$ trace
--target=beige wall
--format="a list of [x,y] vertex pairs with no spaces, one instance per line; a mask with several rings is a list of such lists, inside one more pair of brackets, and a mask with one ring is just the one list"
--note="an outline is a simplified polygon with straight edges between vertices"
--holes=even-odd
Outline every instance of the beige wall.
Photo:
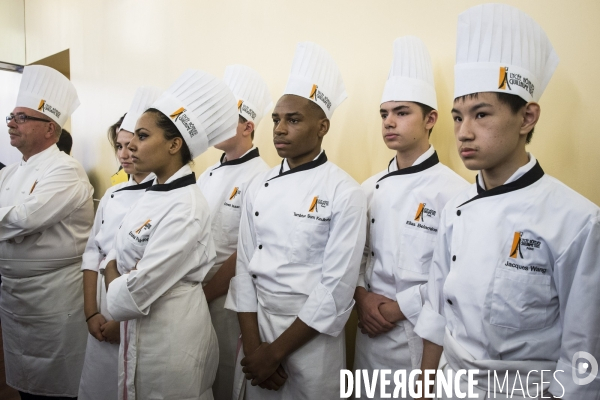
[[[303,40],[315,41],[330,51],[342,71],[349,96],[336,112],[324,146],[330,158],[360,182],[385,167],[392,155],[380,138],[379,100],[391,61],[392,42],[397,37],[411,33],[421,37],[429,48],[433,60],[441,117],[431,138],[443,162],[472,181],[474,173],[464,169],[455,148],[450,115],[457,15],[481,0],[419,0],[341,1],[305,0],[301,1],[231,0],[219,1],[105,0],[101,1],[55,0],[25,0],[27,63],[69,48],[71,57],[71,78],[78,90],[82,104],[73,116],[74,154],[88,170],[99,195],[109,186],[109,177],[118,167],[105,136],[106,128],[125,112],[137,86],[154,85],[165,88],[186,68],[200,68],[222,77],[225,65],[242,62],[258,70],[269,84],[273,98],[277,99],[284,88],[296,43]],[[542,117],[530,148],[546,171],[600,205],[600,138],[596,125],[600,76],[597,72],[600,61],[600,5],[598,1],[531,0],[527,2],[513,0],[504,2],[520,7],[543,26],[562,60],[541,101]],[[279,161],[271,143],[270,122],[265,119],[258,129],[256,142],[269,165],[276,165]],[[195,160],[195,171],[200,172],[219,158],[218,152],[212,150]]]
[[25,21],[24,6],[25,0],[2,0],[0,7],[0,62],[22,65],[25,65]]

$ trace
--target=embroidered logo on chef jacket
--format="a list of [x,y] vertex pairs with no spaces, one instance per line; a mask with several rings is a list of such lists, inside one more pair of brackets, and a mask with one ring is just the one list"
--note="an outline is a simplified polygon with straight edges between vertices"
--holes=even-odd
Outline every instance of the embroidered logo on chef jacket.
[[148,235],[143,233],[148,233],[147,231],[151,229],[152,225],[150,224],[151,220],[150,219],[145,222],[138,228],[134,231],[130,231],[129,233],[129,237],[133,239],[136,243],[140,244],[144,244],[148,241],[149,237]]
[[420,203],[417,210],[414,220],[415,221],[424,221],[424,215],[426,215],[429,217],[435,217],[436,213],[436,211],[432,209],[426,208],[426,203]]
[[53,114],[58,118],[60,118],[61,112],[47,103],[46,100],[42,99],[39,104],[38,107],[38,111],[40,111],[44,113],[49,112]]
[[309,212],[318,212],[319,206],[322,208],[326,208],[329,204],[329,202],[325,200],[320,200],[318,196],[315,196],[313,199],[309,208]]
[[[505,264],[505,266],[519,270],[528,271],[545,274],[548,268],[543,268],[536,265],[518,265],[517,260],[523,260],[526,258],[530,259],[529,254],[533,255],[534,253],[527,254],[527,252],[534,252],[541,248],[541,241],[532,239],[524,238],[523,236],[523,232],[515,232],[513,236],[513,240],[510,248],[509,259]],[[534,260],[529,260],[527,264],[531,261],[536,261]],[[524,251],[526,251],[525,257],[524,255]],[[515,260],[514,262],[510,260],[511,259]]]
[[233,200],[234,198],[240,194],[239,188],[237,187],[235,187],[232,192],[229,198],[229,200]]
[[430,232],[431,233],[437,233],[438,229],[437,226],[437,222],[432,225],[435,220],[436,219],[432,219],[437,216],[437,211],[426,207],[426,203],[419,203],[419,204],[413,218],[412,213],[410,213],[406,221],[406,225],[412,229]]
[[314,84],[313,84],[309,97],[311,99],[317,103],[319,99],[329,110],[331,107],[331,102],[327,96],[321,91],[318,89],[318,85]]

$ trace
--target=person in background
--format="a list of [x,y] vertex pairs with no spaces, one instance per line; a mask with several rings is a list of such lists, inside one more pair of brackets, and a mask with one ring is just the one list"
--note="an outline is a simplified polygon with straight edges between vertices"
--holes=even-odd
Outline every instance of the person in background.
[[125,216],[115,239],[115,246],[106,258],[105,280],[107,284],[107,309],[115,320],[122,321],[121,348],[119,359],[119,398],[138,399],[174,399],[213,400],[212,387],[218,364],[218,345],[201,283],[214,264],[215,252],[211,232],[209,207],[197,184],[189,163],[211,146],[235,135],[238,117],[234,96],[223,82],[205,72],[188,70],[144,112],[137,122],[134,136],[129,145],[136,171],[156,174],[156,178]]
[[62,132],[57,143],[56,144],[59,150],[64,152],[69,155],[71,154],[72,145],[73,143],[71,134],[66,129],[62,129]]
[[77,397],[79,382],[85,354],[87,332],[83,310],[83,297],[80,272],[81,260],[93,221],[92,187],[82,166],[73,158],[58,150],[56,143],[61,132],[61,127],[79,104],[76,90],[70,81],[56,70],[43,66],[26,66],[24,70],[15,109],[7,119],[11,144],[23,154],[22,161],[4,168],[0,174],[0,273],[2,277],[0,307],[7,384],[20,392],[22,399],[35,399],[47,397],[61,399]]
[[[473,377],[479,383],[472,389],[477,398],[488,398],[488,391],[504,398],[540,398],[595,399],[600,391],[600,379],[588,361],[588,371],[578,371],[581,358],[600,360],[600,290],[600,208],[546,173],[533,155],[526,150],[540,117],[539,101],[558,63],[558,58],[545,32],[532,18],[516,8],[502,4],[485,4],[468,9],[459,16],[454,101],[452,113],[459,154],[468,170],[480,170],[475,183],[448,203],[443,212],[428,283],[426,300],[414,331],[424,339],[422,369],[437,369],[442,348],[448,363],[441,366],[444,375],[461,370],[479,370]],[[460,391],[465,392],[468,380],[463,376]],[[453,394],[442,393],[442,399],[453,398]],[[498,387],[495,376],[502,381]]]
[[135,171],[131,152],[128,147],[133,137],[137,120],[142,113],[157,99],[160,93],[159,89],[151,87],[142,87],[137,90],[128,112],[108,129],[108,138],[115,151],[119,163],[129,176],[129,180],[111,187],[106,191],[99,204],[91,233],[83,257],[81,268],[83,272],[84,302],[84,310],[89,332],[85,360],[79,387],[79,400],[118,399],[118,362],[120,335],[120,322],[114,321],[107,309],[104,276],[98,273],[99,268],[107,254],[114,246],[114,239],[126,212],[152,184],[155,174]]
[[272,102],[267,85],[256,71],[244,65],[231,65],[226,68],[223,80],[233,93],[237,100],[239,119],[235,136],[213,147],[224,151],[219,162],[206,170],[198,180],[198,184],[209,205],[211,212],[211,229],[217,255],[214,266],[204,279],[204,291],[209,305],[212,321],[219,343],[219,366],[213,389],[214,400],[230,400],[232,396],[237,348],[240,331],[236,313],[225,309],[224,305],[231,278],[235,275],[238,235],[242,201],[246,183],[259,173],[267,171],[269,167],[260,156],[258,148],[253,145],[254,133],[263,116],[272,108]]
[[[388,148],[396,151],[396,155],[389,163],[388,168],[365,181],[362,186],[368,201],[368,236],[355,295],[359,320],[359,329],[357,333],[354,369],[368,370],[370,377],[375,370],[405,370],[408,377],[412,370],[420,368],[423,344],[421,339],[413,331],[422,307],[422,294],[429,275],[429,268],[439,225],[441,211],[446,202],[468,186],[467,182],[439,161],[437,154],[430,142],[430,136],[438,118],[432,63],[424,43],[418,37],[406,36],[394,41],[394,57],[389,76],[384,89],[380,107],[383,140]],[[378,384],[374,399],[383,395]]]
[[327,134],[333,112],[347,96],[340,72],[331,56],[322,48],[314,43],[304,42],[298,45],[289,80],[283,95],[273,110],[273,142],[283,163],[252,180],[245,192],[240,227],[236,274],[231,281],[226,307],[238,312],[243,344],[242,372],[247,380],[244,387],[246,400],[287,399],[291,400],[328,399],[339,397],[339,373],[345,367],[345,351],[344,328],[354,304],[353,295],[357,280],[366,232],[366,198],[356,181],[338,167],[330,162],[321,147],[323,138]]

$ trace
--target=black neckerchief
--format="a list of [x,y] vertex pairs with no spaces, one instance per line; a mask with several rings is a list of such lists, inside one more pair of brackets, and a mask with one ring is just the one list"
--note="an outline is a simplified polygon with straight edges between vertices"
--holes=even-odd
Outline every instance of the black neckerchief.
[[169,191],[185,187],[196,183],[195,175],[193,172],[190,174],[174,180],[172,182],[164,184],[159,184],[153,185],[146,189],[148,191]]
[[285,160],[282,160],[280,170],[278,175],[268,180],[275,179],[284,176],[298,172],[300,172],[312,169],[324,164],[327,162],[327,157],[324,150],[318,157],[318,158],[309,162],[289,170],[283,173],[283,164]]
[[458,208],[478,199],[503,194],[522,189],[531,185],[543,177],[545,173],[537,160],[536,164],[527,172],[515,181],[487,190],[483,189],[479,184],[477,176],[476,179],[477,191],[478,193],[476,196],[457,207]]
[[[439,159],[435,150],[432,155],[421,163],[389,173],[380,178],[377,182],[379,182],[384,179],[393,176],[411,174],[421,172],[434,166],[439,163]],[[390,163],[393,162],[394,158]]]
[[114,193],[125,191],[137,190],[146,189],[153,185],[153,179],[142,183],[128,186],[122,188],[115,191]]
[[229,161],[230,160],[223,162],[223,161],[225,157],[225,153],[223,153],[220,159],[220,163],[221,163],[218,167],[214,168],[213,171],[224,166],[238,165],[244,163],[253,159],[259,157],[259,152],[258,148],[255,148],[247,153],[243,156],[237,159]]

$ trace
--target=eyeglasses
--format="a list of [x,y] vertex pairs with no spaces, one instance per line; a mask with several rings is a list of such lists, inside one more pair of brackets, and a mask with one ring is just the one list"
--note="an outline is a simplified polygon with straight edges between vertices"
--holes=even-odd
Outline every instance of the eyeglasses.
[[24,114],[20,114],[14,115],[15,114],[10,114],[10,115],[6,117],[6,121],[7,125],[11,120],[15,119],[13,120],[18,124],[22,124],[29,120],[48,122],[54,122],[49,120],[30,116]]

